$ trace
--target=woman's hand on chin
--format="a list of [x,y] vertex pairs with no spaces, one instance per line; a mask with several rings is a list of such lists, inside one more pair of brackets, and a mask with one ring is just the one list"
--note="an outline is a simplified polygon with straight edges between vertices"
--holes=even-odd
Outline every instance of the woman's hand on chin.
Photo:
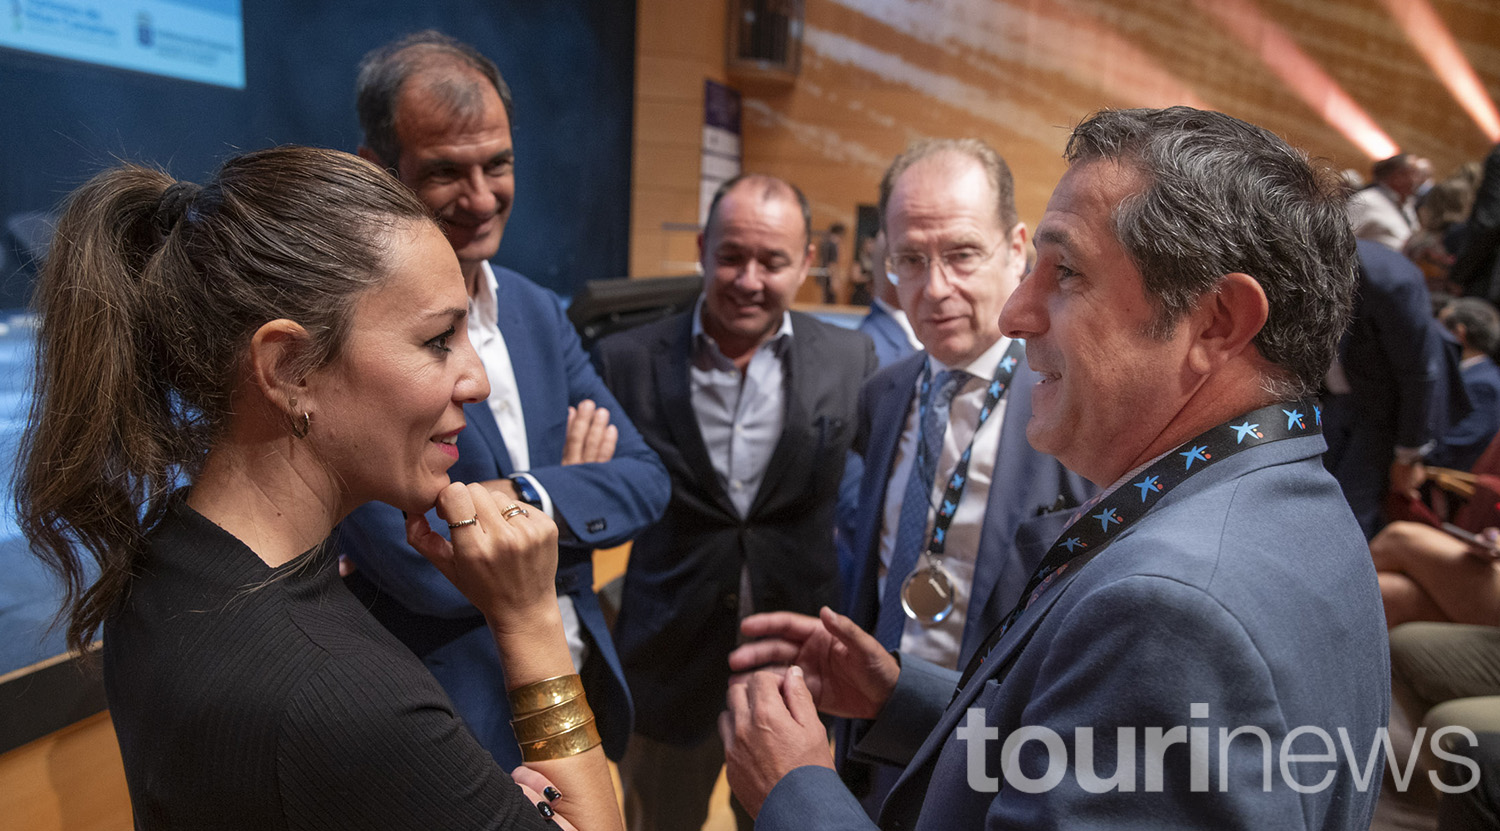
[[500,505],[483,485],[452,483],[439,493],[436,504],[438,517],[449,523],[451,541],[433,530],[422,513],[406,515],[407,541],[442,572],[486,617],[492,628],[506,629],[529,626],[557,611],[555,584],[557,561],[557,528],[544,512],[510,504]]

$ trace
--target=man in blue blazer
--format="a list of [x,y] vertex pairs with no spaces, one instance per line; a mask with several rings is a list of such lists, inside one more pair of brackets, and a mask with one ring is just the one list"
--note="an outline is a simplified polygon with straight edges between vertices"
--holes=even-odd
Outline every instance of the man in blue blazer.
[[883,229],[872,239],[870,250],[875,272],[872,278],[872,300],[869,311],[857,328],[868,335],[873,342],[879,367],[883,369],[924,348],[912,327],[905,312],[901,307],[898,293],[886,266],[887,247]]
[[1380,734],[1389,712],[1389,664],[1377,583],[1359,528],[1320,461],[1319,407],[1302,396],[1318,386],[1348,312],[1354,285],[1353,245],[1338,183],[1270,133],[1219,113],[1176,108],[1100,112],[1075,129],[1066,153],[1070,164],[1036,232],[1038,264],[1012,295],[1000,319],[1008,335],[1025,338],[1036,384],[1027,438],[1107,490],[1079,512],[1030,579],[1023,599],[959,675],[908,655],[892,656],[846,619],[826,610],[818,620],[787,615],[747,619],[745,635],[774,637],[739,649],[731,664],[795,663],[780,675],[764,671],[733,687],[722,724],[732,788],[763,829],[872,827],[856,800],[838,787],[815,710],[875,719],[860,748],[907,765],[878,819],[884,829],[1024,828],[1367,829],[1380,788]]
[[1463,386],[1472,408],[1468,414],[1440,437],[1437,448],[1426,458],[1430,464],[1469,471],[1500,429],[1500,369],[1491,356],[1500,344],[1500,315],[1489,301],[1474,297],[1453,299],[1441,312],[1438,318],[1461,344],[1460,368]]
[[[864,460],[851,548],[859,568],[849,591],[848,614],[861,627],[876,633],[885,618],[884,645],[952,669],[960,667],[1019,598],[1026,581],[1069,515],[1094,490],[1056,461],[1030,448],[1025,433],[1036,374],[1021,364],[1021,348],[1000,332],[999,313],[1024,270],[1026,229],[1016,214],[1012,176],[1003,158],[985,143],[972,139],[921,141],[896,157],[880,184],[880,205],[900,302],[926,350],[877,373],[862,390],[856,448]],[[920,486],[927,509],[907,516],[908,483],[922,459],[922,382],[948,369],[967,371],[969,378],[953,394],[934,465]],[[909,616],[899,598],[902,581],[922,578],[926,563],[919,554],[939,532],[945,540],[941,563],[952,587],[952,611],[938,621]],[[900,769],[857,755],[840,763],[844,778],[874,816]],[[973,453],[950,521],[938,529],[938,509],[965,449]],[[997,372],[1007,377],[1009,387],[987,416],[980,419],[990,384]],[[845,722],[837,733],[841,752],[857,742],[864,725]],[[912,547],[909,567],[902,568],[902,547]],[[977,268],[955,255],[973,250]],[[906,521],[921,526],[905,533]]]
[[[428,31],[376,50],[361,63],[358,108],[367,137],[360,154],[390,169],[437,213],[458,256],[470,295],[467,334],[477,349],[493,389],[489,401],[465,406],[468,427],[456,439],[460,457],[448,473],[454,481],[484,483],[504,501],[524,501],[549,514],[560,528],[557,592],[569,641],[609,756],[620,758],[631,730],[633,704],[593,586],[592,549],[625,543],[662,514],[669,496],[667,473],[593,369],[557,299],[516,272],[491,266],[514,198],[509,91],[492,63],[467,45]],[[341,546],[357,570],[348,580],[379,620],[418,655],[437,678],[477,738],[506,769],[520,764],[498,653],[482,616],[435,568],[406,543],[402,515],[390,506],[372,503],[357,509],[341,526]]]

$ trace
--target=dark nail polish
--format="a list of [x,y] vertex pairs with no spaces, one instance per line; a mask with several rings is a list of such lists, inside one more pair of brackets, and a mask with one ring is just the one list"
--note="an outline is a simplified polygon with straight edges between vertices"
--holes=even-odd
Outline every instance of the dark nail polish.
[[559,790],[552,786],[549,786],[544,789],[543,794],[546,799],[550,801],[555,801],[561,798],[562,795]]
[[555,813],[554,809],[545,802],[539,802],[537,805],[539,811],[542,816],[549,819],[553,817]]

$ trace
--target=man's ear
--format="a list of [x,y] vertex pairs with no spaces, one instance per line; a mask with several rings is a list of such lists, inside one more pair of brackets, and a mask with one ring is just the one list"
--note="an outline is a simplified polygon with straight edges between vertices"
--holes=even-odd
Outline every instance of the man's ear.
[[302,358],[311,346],[311,336],[299,323],[286,319],[275,319],[264,324],[252,335],[248,352],[249,379],[271,404],[293,416],[291,401],[301,398],[296,408],[305,410],[313,405],[308,401],[306,380],[301,373]]
[[1026,224],[1019,221],[1011,230],[1005,243],[1011,266],[1015,271],[1018,278],[1025,272],[1026,260],[1026,245],[1028,237],[1028,230]]
[[[813,263],[816,257],[816,245],[810,241],[804,253],[803,263],[798,275],[796,282],[793,288],[793,293],[802,286],[808,276]],[[832,279],[832,273],[830,272],[829,276],[830,282]]]
[[1269,304],[1263,289],[1253,277],[1243,273],[1231,273],[1222,277],[1215,289],[1204,294],[1199,300],[1197,307],[1189,317],[1196,329],[1195,338],[1188,352],[1189,367],[1196,372],[1206,375],[1243,354],[1267,322],[1269,311]]

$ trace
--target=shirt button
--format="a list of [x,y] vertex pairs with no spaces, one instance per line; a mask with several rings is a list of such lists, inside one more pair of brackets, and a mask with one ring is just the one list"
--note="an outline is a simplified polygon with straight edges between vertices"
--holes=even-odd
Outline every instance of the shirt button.
[[742,488],[742,482],[739,480],[732,480],[731,485],[732,489],[737,491]]

